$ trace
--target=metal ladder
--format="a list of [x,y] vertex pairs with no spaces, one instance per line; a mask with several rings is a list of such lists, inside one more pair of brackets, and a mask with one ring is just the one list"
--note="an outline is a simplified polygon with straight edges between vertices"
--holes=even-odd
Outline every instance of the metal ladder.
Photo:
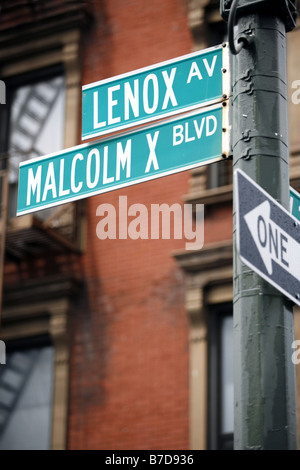
[[[9,153],[11,157],[10,162],[10,172],[17,172],[19,162],[29,157],[41,156],[40,150],[36,148],[36,142],[55,104],[64,82],[54,78],[53,80],[45,82],[41,82],[32,86],[11,125],[11,138],[9,144]],[[44,96],[39,89],[44,86],[46,90],[50,91],[50,97]],[[22,148],[20,141],[20,137],[29,143]],[[24,117],[27,121],[27,125],[24,127]]]

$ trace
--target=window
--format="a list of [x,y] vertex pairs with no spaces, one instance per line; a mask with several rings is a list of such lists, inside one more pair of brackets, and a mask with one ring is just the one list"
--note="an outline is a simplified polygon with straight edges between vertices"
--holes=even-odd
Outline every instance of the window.
[[[219,2],[211,1],[208,5],[205,10],[207,25],[207,37],[208,47],[219,45],[228,40],[227,33],[227,25],[222,19],[219,12]],[[215,188],[226,185],[231,184],[232,180],[232,169],[231,162],[226,160],[227,161],[222,161],[209,165],[207,169],[207,189]]]
[[212,307],[210,314],[209,341],[209,391],[208,395],[209,399],[209,439],[208,448],[214,450],[233,450],[234,414],[234,395],[233,372],[233,326],[232,305],[226,304],[215,307]]
[[[18,77],[8,82],[8,95],[9,104],[8,129],[6,141],[6,147],[9,159],[8,164],[9,196],[9,217],[14,217],[16,213],[17,202],[18,172],[19,162],[41,156],[61,150],[64,145],[65,80],[61,68],[53,68],[28,75]],[[46,219],[53,209],[38,212],[38,218]]]
[[54,361],[54,348],[49,344],[45,343],[44,339],[36,343],[28,340],[27,344],[12,347],[8,349],[5,366],[0,366],[0,450],[47,450],[51,448],[51,434]]

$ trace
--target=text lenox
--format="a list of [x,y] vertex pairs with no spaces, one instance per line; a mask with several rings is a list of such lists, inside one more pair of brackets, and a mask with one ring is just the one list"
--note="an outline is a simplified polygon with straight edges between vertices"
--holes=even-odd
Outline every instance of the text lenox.
[[207,104],[222,100],[224,95],[223,84],[224,72],[223,63],[224,47],[220,46],[180,57],[179,58],[105,80],[83,86],[82,101],[82,136],[83,140],[151,121],[162,117],[166,117],[184,111],[188,111]]

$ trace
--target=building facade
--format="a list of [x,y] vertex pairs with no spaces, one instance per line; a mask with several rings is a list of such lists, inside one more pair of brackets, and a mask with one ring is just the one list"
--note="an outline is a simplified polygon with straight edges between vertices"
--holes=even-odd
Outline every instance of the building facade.
[[[233,440],[232,259],[232,163],[228,160],[19,217],[15,217],[18,181],[18,165],[22,161],[81,144],[81,86],[222,43],[226,40],[226,25],[219,15],[219,0],[174,0],[143,2],[136,0],[50,0],[3,0],[0,13],[0,78],[5,87],[0,106],[1,198],[1,285],[2,305],[0,338],[6,344],[6,364],[0,366],[0,449],[162,449],[231,449]],[[204,247],[187,251],[184,239],[171,236],[167,239],[119,237],[100,239],[97,233],[100,206],[105,204],[115,208],[120,230],[120,201],[125,199],[128,208],[142,203],[150,215],[152,204],[204,206]],[[288,37],[288,75],[290,139],[290,185],[300,191],[300,107],[298,103],[297,82],[300,78],[300,60],[297,51],[300,41],[299,25]],[[300,339],[299,309],[295,309],[295,338]],[[300,374],[297,374],[297,395],[300,404]]]

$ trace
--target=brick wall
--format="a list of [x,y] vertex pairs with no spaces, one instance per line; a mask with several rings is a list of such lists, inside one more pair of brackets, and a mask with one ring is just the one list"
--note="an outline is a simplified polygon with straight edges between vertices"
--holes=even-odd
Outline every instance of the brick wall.
[[[184,248],[184,240],[99,240],[96,235],[96,210],[99,204],[112,203],[118,212],[119,195],[128,196],[128,206],[136,202],[145,204],[182,202],[181,197],[188,192],[189,172],[179,174],[88,199],[87,249],[84,257],[85,275],[85,286],[70,319],[72,343],[68,448],[76,449],[189,449],[188,389],[188,320],[184,307],[184,289],[183,276],[171,255],[172,251]],[[143,2],[139,0],[108,0],[93,2],[95,22],[85,37],[83,52],[83,85],[191,52],[192,45],[187,23],[187,1],[174,0]]]

